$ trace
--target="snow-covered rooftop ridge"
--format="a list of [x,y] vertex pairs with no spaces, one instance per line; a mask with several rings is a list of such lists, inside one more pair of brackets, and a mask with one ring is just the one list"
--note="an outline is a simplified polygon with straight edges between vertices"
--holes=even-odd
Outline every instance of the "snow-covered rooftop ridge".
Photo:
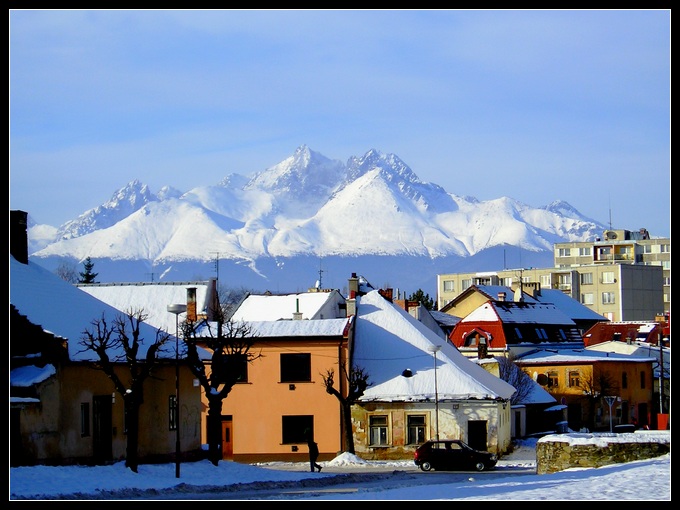
[[435,363],[439,398],[443,400],[452,399],[509,399],[515,391],[511,385],[491,374],[465,357],[453,346],[400,308],[387,300],[376,290],[358,298],[355,331],[354,363],[366,370],[372,383],[361,400],[382,400],[386,401],[434,399]]

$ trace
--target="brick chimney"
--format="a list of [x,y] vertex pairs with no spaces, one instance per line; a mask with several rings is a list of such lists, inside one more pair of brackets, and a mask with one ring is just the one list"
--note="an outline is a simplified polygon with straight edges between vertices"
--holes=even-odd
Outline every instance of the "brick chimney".
[[16,210],[10,210],[10,253],[19,263],[28,264],[28,245],[27,222],[27,212]]
[[356,274],[357,273],[352,273],[351,276],[348,281],[348,285],[349,297],[353,299],[354,298],[355,298],[359,290],[359,280]]
[[358,292],[359,285],[358,280],[356,273],[352,273],[348,281],[349,296],[346,300],[346,312],[347,318],[356,314],[356,299]]
[[186,320],[189,322],[197,322],[196,288],[195,287],[187,287],[187,299]]
[[506,299],[506,292],[499,292],[498,295],[498,301],[505,301]]

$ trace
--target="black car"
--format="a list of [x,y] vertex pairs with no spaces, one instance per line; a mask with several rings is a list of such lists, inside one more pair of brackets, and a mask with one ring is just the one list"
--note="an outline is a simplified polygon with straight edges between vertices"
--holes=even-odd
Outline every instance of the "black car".
[[495,454],[485,451],[476,450],[461,440],[451,439],[430,440],[418,447],[414,454],[414,463],[424,471],[437,470],[472,470],[481,471],[493,469],[497,462],[498,458]]

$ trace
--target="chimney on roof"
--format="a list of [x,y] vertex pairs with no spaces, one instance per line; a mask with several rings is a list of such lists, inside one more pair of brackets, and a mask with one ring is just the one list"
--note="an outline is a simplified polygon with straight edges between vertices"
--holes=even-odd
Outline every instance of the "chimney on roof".
[[211,278],[210,284],[208,301],[209,305],[207,312],[207,319],[210,321],[216,321],[220,318],[221,314],[221,309],[217,287],[217,278]]
[[197,322],[196,292],[196,287],[187,287],[187,299],[186,320],[189,322]]
[[506,292],[501,291],[501,292],[498,293],[498,301],[505,301],[506,299]]
[[521,285],[515,289],[514,294],[514,301],[517,302],[523,302],[524,300],[522,287]]
[[359,288],[359,280],[356,274],[357,273],[352,273],[351,276],[348,281],[348,289],[350,298],[354,298],[358,292]]
[[10,210],[10,254],[19,262],[23,264],[28,264],[28,245],[27,222],[27,212],[19,210]]
[[293,320],[301,320],[302,318],[302,314],[299,310],[299,298],[296,298],[296,310],[293,314]]
[[391,302],[393,301],[393,289],[391,288],[388,288],[384,289],[379,289],[379,294],[387,300]]

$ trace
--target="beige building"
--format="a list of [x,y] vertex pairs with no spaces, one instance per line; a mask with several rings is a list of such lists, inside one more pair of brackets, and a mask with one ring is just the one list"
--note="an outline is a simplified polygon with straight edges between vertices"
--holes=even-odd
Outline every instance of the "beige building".
[[554,245],[554,268],[525,268],[483,272],[444,274],[437,275],[437,307],[441,309],[472,285],[500,285],[517,289],[521,284],[538,283],[543,288],[558,289],[611,321],[649,320],[670,310],[670,238],[651,239],[644,228],[637,232],[623,230],[606,230],[602,238],[589,242],[576,242],[558,243]]

